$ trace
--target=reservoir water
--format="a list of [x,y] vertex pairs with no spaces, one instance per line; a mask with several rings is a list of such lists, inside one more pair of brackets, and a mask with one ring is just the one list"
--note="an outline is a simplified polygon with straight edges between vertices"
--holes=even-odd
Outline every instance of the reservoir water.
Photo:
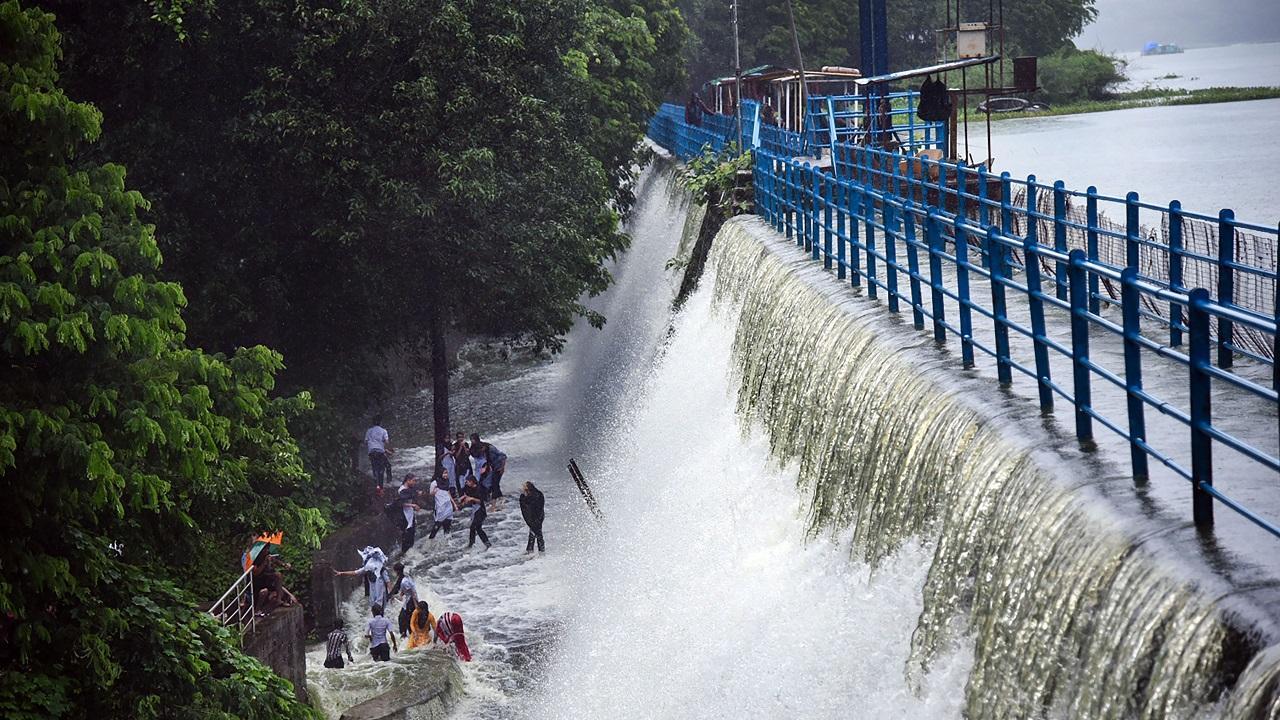
[[[1272,182],[1270,169],[1280,165],[1280,139],[1276,118],[1280,116],[1280,98],[1219,104],[1140,108],[1087,114],[992,121],[992,151],[994,172],[1008,172],[1017,179],[1034,173],[1040,183],[1050,185],[1060,179],[1070,188],[1082,191],[1093,184],[1101,194],[1123,198],[1128,191],[1137,191],[1143,201],[1162,206],[1179,199],[1185,209],[1214,217],[1221,208],[1233,208],[1238,219],[1274,228],[1280,220],[1280,189]],[[970,123],[970,149],[975,162],[987,156],[985,130],[981,123]]]
[[[974,121],[969,128],[970,155],[975,162],[994,156],[993,172],[1008,172],[1017,179],[1034,173],[1044,185],[1062,179],[1067,187],[1083,191],[1092,184],[1103,194],[1123,198],[1128,191],[1137,191],[1143,201],[1163,205],[1177,198],[1187,210],[1215,216],[1221,208],[1233,208],[1238,219],[1274,228],[1280,220],[1280,190],[1271,179],[1280,160],[1280,102],[1280,98],[1245,102],[1146,108],[1039,118],[998,120],[992,123],[992,149],[987,153],[985,124]],[[1129,80],[1117,89],[1130,90],[1149,86],[1190,89],[1213,87],[1280,87],[1280,42],[1191,49],[1182,54],[1155,56],[1125,55]]]

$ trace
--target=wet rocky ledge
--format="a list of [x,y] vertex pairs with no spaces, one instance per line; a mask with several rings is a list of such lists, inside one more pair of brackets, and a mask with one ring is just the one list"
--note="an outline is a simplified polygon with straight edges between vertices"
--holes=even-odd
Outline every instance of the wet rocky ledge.
[[340,715],[341,720],[443,720],[461,696],[462,682],[461,669],[457,660],[451,653],[442,649],[421,650],[421,656],[415,659],[416,672],[414,682],[390,690],[346,710]]

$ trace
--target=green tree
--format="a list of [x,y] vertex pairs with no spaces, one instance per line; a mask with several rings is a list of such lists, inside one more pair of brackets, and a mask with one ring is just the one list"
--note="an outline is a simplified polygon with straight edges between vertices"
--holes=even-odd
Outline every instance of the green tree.
[[99,136],[101,116],[93,106],[68,99],[58,82],[59,37],[51,15],[5,0],[0,6],[0,237],[0,472],[7,491],[0,550],[0,715],[7,717],[225,717],[268,718],[309,716],[310,711],[294,701],[288,684],[236,650],[227,632],[195,608],[189,589],[201,589],[206,549],[260,527],[285,529],[300,543],[317,536],[319,515],[288,498],[306,479],[285,421],[307,405],[307,398],[271,399],[273,380],[281,357],[262,347],[239,350],[229,358],[186,347],[182,288],[156,277],[162,259],[151,227],[138,217],[149,206],[141,194],[127,188],[122,166],[83,160],[80,150]]
[[[1097,16],[1093,0],[1033,0],[1004,3],[1006,54],[1028,53],[1041,56],[1054,52]],[[842,0],[794,0],[797,34],[806,64],[813,68],[828,64],[859,66],[859,4]],[[946,5],[942,0],[895,0],[887,3],[890,70],[898,70],[930,64],[938,58],[936,30],[947,26]],[[733,74],[732,37],[727,3],[716,0],[680,0],[680,7],[695,37],[689,73],[695,86],[714,78]],[[784,3],[768,0],[740,0],[739,7],[743,67],[765,64],[796,65]],[[969,3],[963,7],[965,21],[987,21],[989,6],[985,3]]]
[[156,202],[170,266],[193,295],[192,335],[202,344],[223,349],[245,342],[265,342],[290,357],[289,386],[313,388],[358,410],[381,389],[371,361],[383,350],[428,339],[441,428],[447,427],[446,331],[522,335],[555,350],[576,316],[586,314],[578,298],[608,285],[603,261],[626,245],[617,220],[628,208],[636,145],[666,86],[680,83],[687,32],[673,1],[522,0],[497,4],[463,0],[354,0],[350,2],[245,0],[194,3],[184,9],[185,41],[153,21],[151,8],[140,3],[45,0],[70,26],[73,87],[106,108],[111,152],[129,161],[133,176]]
[[1043,98],[1051,102],[1066,102],[1105,99],[1108,87],[1124,78],[1117,68],[1117,60],[1092,50],[1079,51],[1072,45],[1068,45],[1039,61],[1038,69]]
[[590,127],[571,123],[566,107],[594,90],[591,73],[565,63],[586,4],[556,0],[532,0],[502,5],[475,0],[448,0],[430,5],[409,0],[347,4],[350,12],[300,14],[303,40],[255,97],[252,131],[264,157],[295,176],[294,190],[305,196],[327,198],[325,206],[315,208],[316,244],[327,262],[377,286],[359,300],[367,336],[388,344],[427,336],[431,344],[438,435],[448,430],[444,331],[450,326],[473,332],[526,335],[545,347],[557,348],[576,316],[588,314],[578,301],[580,294],[600,292],[610,280],[602,262],[625,245],[610,204],[616,197],[607,172],[589,150]]

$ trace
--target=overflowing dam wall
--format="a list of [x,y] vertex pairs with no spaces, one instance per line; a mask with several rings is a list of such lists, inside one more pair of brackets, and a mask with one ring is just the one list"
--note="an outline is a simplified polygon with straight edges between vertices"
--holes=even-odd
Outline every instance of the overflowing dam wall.
[[1104,460],[1073,453],[1032,418],[1035,413],[980,385],[958,385],[932,341],[841,283],[757,218],[738,217],[724,224],[710,245],[704,278],[725,321],[734,325],[733,361],[739,419],[764,427],[775,458],[798,465],[798,482],[809,499],[808,523],[811,534],[852,532],[854,558],[875,567],[909,541],[923,540],[933,551],[905,674],[918,686],[940,651],[963,635],[973,639],[974,659],[965,687],[964,714],[969,717],[1067,717],[1074,718],[1277,717],[1280,699],[1274,582],[1256,574],[1224,572],[1183,554],[1146,518],[1135,516],[1096,487]]

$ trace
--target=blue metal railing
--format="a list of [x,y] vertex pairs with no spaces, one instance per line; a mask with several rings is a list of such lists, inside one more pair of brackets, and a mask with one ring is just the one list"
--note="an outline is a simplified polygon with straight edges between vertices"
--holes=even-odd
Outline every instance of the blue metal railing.
[[[890,139],[900,147],[912,155],[924,149],[946,149],[945,123],[924,121],[917,118],[916,113],[920,95],[918,91],[889,92],[881,96],[849,95],[814,96],[809,98],[805,138],[811,147],[831,148],[839,143],[882,145]],[[880,113],[876,104],[883,99],[891,103],[888,114]]]
[[[1277,331],[1277,228],[1239,222],[1228,209],[1213,217],[1184,211],[1177,201],[1163,207],[1142,202],[1135,192],[1120,198],[1036,182],[987,173],[984,169],[838,142],[833,147],[833,173],[796,159],[799,135],[764,126],[754,165],[756,212],[852,286],[863,286],[872,299],[883,296],[891,313],[909,307],[915,327],[924,331],[927,320],[938,343],[958,336],[963,366],[973,367],[977,351],[994,358],[999,384],[1011,385],[1015,371],[1035,382],[1041,407],[1050,411],[1059,397],[1072,405],[1077,439],[1091,444],[1095,422],[1114,432],[1128,444],[1133,478],[1145,483],[1151,458],[1192,483],[1192,515],[1197,525],[1212,524],[1214,500],[1280,538],[1280,527],[1213,485],[1214,450],[1229,450],[1264,472],[1280,476],[1280,456],[1214,424],[1211,400],[1215,382],[1266,408],[1280,410],[1280,335]],[[1142,366],[1158,359],[1183,367],[1188,379],[1185,404],[1159,397],[1143,383]],[[1149,438],[1145,418],[1151,409],[1190,429],[1190,449],[1169,446],[1170,437]],[[1090,332],[1116,336],[1123,351],[1123,371],[1111,371],[1090,355]],[[1120,390],[1125,398],[1123,416],[1109,416],[1091,400],[1097,379]],[[1237,354],[1270,371],[1270,384],[1232,370]],[[1009,294],[1022,297],[1026,322],[1011,317]],[[1070,362],[1070,378],[1054,379],[1051,358]],[[1031,345],[1031,360],[1015,358],[1010,337]],[[1051,336],[1048,320],[1065,317],[1070,330]],[[971,279],[987,282],[990,299],[972,293]],[[975,322],[990,323],[990,339],[975,337]],[[1109,221],[1108,210],[1125,220]]]

